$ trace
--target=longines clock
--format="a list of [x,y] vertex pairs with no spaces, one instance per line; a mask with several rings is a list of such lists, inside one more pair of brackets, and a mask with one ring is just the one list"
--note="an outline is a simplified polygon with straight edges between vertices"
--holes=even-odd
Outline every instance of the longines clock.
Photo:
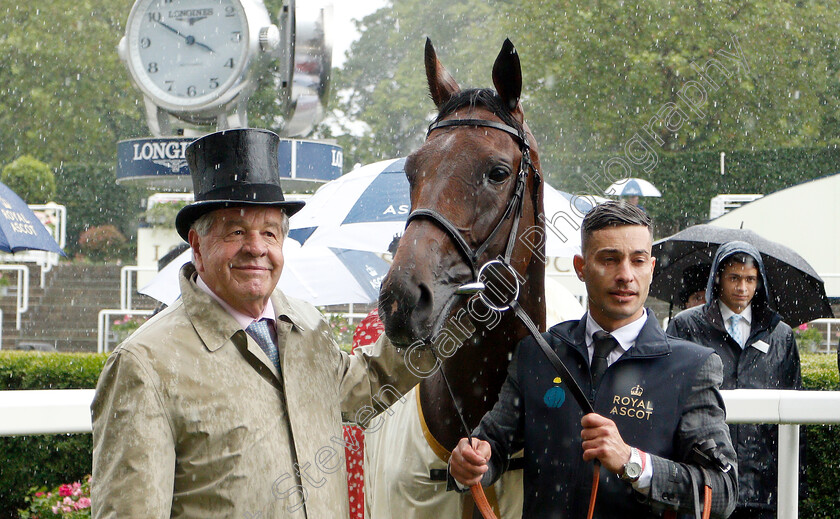
[[[254,72],[270,58],[278,57],[282,36],[279,28],[272,23],[265,7],[260,0],[137,0],[129,15],[125,35],[119,43],[119,54],[128,67],[132,80],[144,95],[150,129],[155,136],[174,135],[178,130],[213,125],[218,129],[247,126],[245,104],[255,85]],[[293,27],[292,11],[286,8],[283,12],[289,19],[285,25]]]

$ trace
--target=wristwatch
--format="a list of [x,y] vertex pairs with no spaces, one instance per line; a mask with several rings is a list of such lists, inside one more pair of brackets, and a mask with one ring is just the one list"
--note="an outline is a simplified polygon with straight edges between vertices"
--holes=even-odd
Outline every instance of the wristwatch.
[[638,481],[644,469],[644,461],[642,455],[639,450],[634,447],[631,447],[631,453],[629,461],[624,465],[620,478],[625,481],[634,482]]

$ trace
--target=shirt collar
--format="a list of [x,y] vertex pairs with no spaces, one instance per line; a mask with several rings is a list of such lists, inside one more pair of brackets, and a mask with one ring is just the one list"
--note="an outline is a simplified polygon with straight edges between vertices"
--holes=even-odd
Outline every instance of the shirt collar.
[[256,319],[235,309],[216,294],[203,280],[201,276],[197,276],[196,283],[200,289],[209,295],[221,305],[237,322],[245,330],[251,323],[265,318],[273,321],[275,318],[274,307],[271,299],[269,299],[261,315]]
[[[722,318],[724,322],[728,321],[732,315],[736,313],[718,298],[718,302],[721,313]],[[749,305],[739,314],[741,318],[745,320],[747,324],[751,324],[752,318],[752,312],[751,305]]]
[[[646,308],[642,315],[636,320],[609,333],[618,341],[622,349],[626,351],[633,347],[639,334],[644,326],[648,317]],[[594,333],[603,329],[592,317],[590,313],[587,313],[586,332],[586,343],[587,347],[591,346],[593,339],[592,337]]]

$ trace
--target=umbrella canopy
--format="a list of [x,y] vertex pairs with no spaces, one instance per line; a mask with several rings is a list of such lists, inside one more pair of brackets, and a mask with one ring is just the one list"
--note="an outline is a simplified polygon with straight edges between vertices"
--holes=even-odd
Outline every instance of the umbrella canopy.
[[57,242],[29,207],[20,197],[4,184],[0,182],[0,250],[13,253],[25,250],[41,250],[55,253],[64,254]]
[[648,181],[638,178],[626,178],[613,183],[606,189],[605,194],[615,196],[630,196],[653,197],[661,197],[661,192]]
[[[325,184],[308,200],[305,207],[291,218],[289,236],[306,246],[315,245],[386,253],[394,237],[402,234],[410,211],[409,185],[404,172],[405,158],[382,161],[364,166]],[[578,197],[555,189],[545,183],[544,204],[547,230],[546,235],[546,256],[570,257],[580,251],[580,226],[583,216],[596,204],[602,202],[603,198],[590,196]]]
[[[318,306],[354,303],[369,303],[377,300],[381,282],[390,265],[373,252],[333,249],[317,246],[302,247],[295,240],[285,239],[283,248],[284,265],[278,286],[286,294],[306,301]],[[182,265],[192,259],[191,249],[187,249],[165,267],[145,286],[138,291],[170,306],[180,295],[178,273]]]
[[749,243],[760,252],[765,268],[770,295],[774,308],[790,326],[794,326],[823,317],[834,317],[825,292],[824,282],[807,261],[790,248],[766,239],[750,230],[722,228],[710,225],[695,225],[669,237],[653,243],[653,254],[657,260],[649,295],[673,304],[679,301],[684,271],[692,266],[705,263],[710,265],[718,247],[724,243],[737,240]]

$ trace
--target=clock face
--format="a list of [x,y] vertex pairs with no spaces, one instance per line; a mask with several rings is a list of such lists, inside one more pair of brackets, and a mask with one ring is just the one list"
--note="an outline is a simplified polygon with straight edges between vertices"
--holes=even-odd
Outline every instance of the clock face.
[[245,12],[239,0],[137,0],[129,19],[126,37],[128,45],[128,64],[137,81],[146,93],[161,103],[176,108],[203,107],[220,97],[238,81],[248,55],[249,35]]

